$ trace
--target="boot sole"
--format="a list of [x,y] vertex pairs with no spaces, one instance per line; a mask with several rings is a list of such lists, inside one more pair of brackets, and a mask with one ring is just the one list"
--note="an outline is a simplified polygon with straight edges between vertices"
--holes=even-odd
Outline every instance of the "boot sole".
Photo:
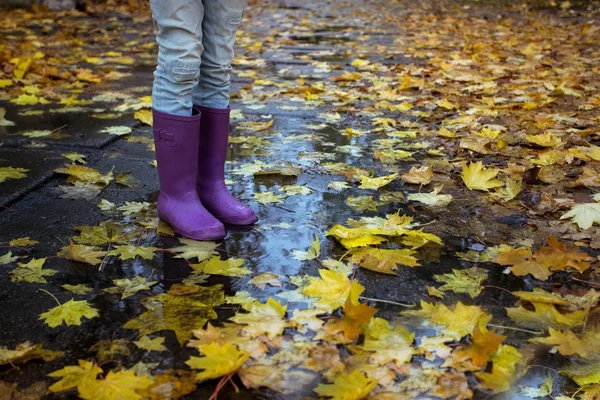
[[258,223],[258,217],[255,216],[246,220],[241,220],[237,219],[229,220],[226,218],[221,218],[217,216],[214,217],[216,218],[224,224],[238,226],[245,226],[254,225],[257,221]]
[[227,234],[223,226],[223,233],[216,233],[212,235],[200,235],[188,234],[181,230],[176,228],[174,224],[170,221],[171,220],[163,215],[164,214],[159,213],[159,218],[170,225],[174,229],[176,233],[186,238],[202,241],[208,241],[224,239],[227,235]]

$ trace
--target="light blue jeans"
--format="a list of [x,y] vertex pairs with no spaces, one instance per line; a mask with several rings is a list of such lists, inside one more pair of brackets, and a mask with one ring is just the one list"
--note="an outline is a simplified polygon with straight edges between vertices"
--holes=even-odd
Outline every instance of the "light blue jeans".
[[192,104],[215,108],[228,108],[229,98],[231,62],[234,55],[233,47],[237,30],[247,6],[247,0],[150,0],[154,20],[157,27],[158,59],[158,65],[154,73],[153,98],[153,106],[156,110],[171,114],[188,116],[192,114]]

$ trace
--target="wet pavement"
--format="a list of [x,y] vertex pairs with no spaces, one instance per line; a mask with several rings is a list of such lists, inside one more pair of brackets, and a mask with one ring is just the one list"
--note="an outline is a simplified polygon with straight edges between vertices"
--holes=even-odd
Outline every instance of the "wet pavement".
[[[400,316],[402,311],[419,309],[419,302],[441,302],[427,293],[430,286],[440,286],[432,275],[450,273],[453,269],[484,268],[488,274],[482,294],[472,299],[468,294],[445,292],[442,303],[480,306],[494,317],[490,327],[507,338],[505,343],[531,355],[529,372],[506,392],[495,395],[479,386],[473,373],[466,374],[473,398],[524,399],[520,386],[538,387],[552,370],[555,394],[576,392],[577,385],[555,372],[566,364],[566,358],[527,344],[536,335],[521,329],[504,311],[518,300],[511,292],[538,288],[575,293],[587,288],[561,272],[544,281],[506,273],[506,267],[492,262],[476,263],[456,254],[501,245],[540,247],[550,235],[557,235],[571,247],[577,230],[558,220],[559,214],[545,215],[526,201],[507,203],[465,188],[455,167],[467,158],[512,168],[520,155],[494,153],[463,146],[435,132],[445,125],[458,132],[503,123],[510,132],[520,131],[516,115],[479,115],[480,120],[446,125],[443,121],[468,116],[487,89],[474,89],[472,104],[460,87],[483,85],[486,80],[454,76],[457,87],[433,78],[430,68],[446,54],[458,61],[464,48],[481,46],[491,17],[501,29],[519,10],[470,5],[452,8],[427,3],[421,6],[398,2],[326,2],[316,9],[280,8],[270,2],[251,5],[238,38],[232,88],[232,135],[226,168],[231,192],[251,205],[260,221],[250,228],[228,227],[228,236],[216,247],[221,259],[241,258],[252,273],[242,277],[208,276],[196,285],[203,288],[221,285],[226,297],[245,291],[264,304],[270,297],[288,305],[287,311],[310,308],[311,300],[295,291],[302,275],[319,276],[320,260],[344,258],[348,251],[326,232],[336,224],[347,226],[349,218],[380,217],[396,213],[412,216],[425,232],[438,235],[444,244],[424,246],[415,251],[420,267],[400,266],[395,276],[354,266],[353,276],[365,289],[361,296],[367,304],[378,309],[376,316],[406,327],[420,338],[435,336],[435,327],[419,317]],[[44,268],[57,271],[44,283],[12,282],[10,276],[17,262],[0,265],[0,345],[12,349],[26,341],[65,353],[54,361],[0,366],[0,379],[21,389],[38,385],[47,398],[78,398],[74,390],[51,394],[44,389],[55,381],[46,375],[81,360],[94,360],[107,369],[154,363],[152,375],[189,369],[185,362],[199,351],[181,345],[171,329],[149,335],[165,338],[166,352],[148,352],[132,344],[143,335],[123,326],[146,311],[150,300],[194,276],[188,262],[169,251],[180,244],[176,238],[157,234],[154,202],[159,191],[149,126],[134,118],[136,108],[151,92],[154,53],[151,20],[147,12],[134,15],[114,11],[92,16],[64,15],[57,30],[71,22],[96,27],[90,38],[117,32],[118,39],[96,40],[85,50],[88,57],[130,56],[135,62],[78,63],[100,75],[115,71],[131,75],[99,83],[58,87],[47,93],[51,104],[15,105],[9,101],[19,93],[9,87],[0,102],[13,126],[0,126],[0,167],[27,168],[27,177],[0,182],[0,257],[8,249],[23,262],[47,256]],[[117,235],[97,244],[107,251],[121,243],[161,248],[149,259],[106,256],[99,267],[55,256],[73,237],[77,243],[77,227],[100,226],[113,222]],[[72,183],[55,170],[70,163],[62,155],[75,152],[86,156],[87,167],[115,176],[130,173],[134,181],[101,185],[90,199],[64,197]],[[51,328],[38,317],[56,304],[44,289],[63,303],[72,298],[89,301],[101,317],[83,320],[82,325]],[[286,395],[264,387],[248,390],[235,378],[241,392],[228,385],[218,394],[221,399],[269,399],[318,398],[313,389],[325,379],[316,372]],[[431,165],[435,174],[432,184],[422,186],[397,179],[380,190],[359,189],[360,175],[380,176],[408,172],[413,165]],[[104,291],[117,279],[133,279],[140,276],[158,283],[126,298]],[[449,371],[423,355],[415,355],[409,367],[393,369],[400,383],[419,370]],[[598,135],[598,108],[582,109],[583,100],[553,109],[594,123],[586,128]],[[454,201],[441,208],[406,199],[409,194],[428,193],[441,184]],[[552,10],[539,16],[560,33],[560,23],[579,25],[577,14]],[[218,302],[211,323],[216,327],[241,310],[237,305]],[[208,399],[217,386],[217,379],[201,383],[186,399]],[[373,399],[440,398],[406,386],[393,397],[368,397]],[[320,259],[297,260],[294,251],[309,249],[316,235],[320,240]],[[521,194],[535,197],[557,188],[533,181]],[[281,202],[262,204],[254,195],[271,192],[281,195]],[[568,189],[571,198],[587,199],[592,192],[587,186]],[[594,257],[599,252],[584,235],[575,242]],[[49,23],[36,24],[34,18],[23,35],[48,31]],[[61,105],[59,100],[74,93],[89,104]],[[265,273],[276,274],[263,289],[250,281]],[[61,287],[66,285],[85,284],[91,291],[77,295]],[[149,202],[139,211],[117,210],[128,202]],[[115,126],[132,128],[130,133],[120,136],[101,132]],[[39,243],[21,247],[8,245],[11,240],[26,237]],[[534,10],[512,23],[519,27],[536,18]],[[473,15],[473,34],[461,33],[468,15]],[[302,194],[283,195],[287,185],[305,188]],[[566,37],[560,46],[580,47],[575,37]],[[295,329],[285,329],[285,343],[297,338]],[[434,106],[438,101],[451,97],[457,106]],[[115,204],[114,209],[101,210],[98,204],[102,199]],[[598,60],[598,49],[590,54],[580,49],[580,56]],[[590,95],[598,96],[597,83],[580,82],[593,89]],[[32,131],[52,131],[37,137],[23,135]],[[597,282],[597,276],[589,273],[578,278]],[[591,14],[589,25],[598,27],[597,14]],[[391,240],[390,248],[401,248],[401,240]],[[345,357],[350,353],[344,345],[336,344]],[[347,182],[347,187],[337,189],[334,182]],[[5,30],[4,38],[20,37]],[[590,317],[590,324],[597,322],[598,312]],[[98,354],[99,342],[108,354]],[[597,135],[587,143],[598,144]]]

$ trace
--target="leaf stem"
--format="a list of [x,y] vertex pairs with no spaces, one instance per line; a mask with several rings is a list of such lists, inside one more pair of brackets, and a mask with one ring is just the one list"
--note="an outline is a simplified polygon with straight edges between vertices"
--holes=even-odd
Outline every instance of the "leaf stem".
[[43,292],[49,295],[57,302],[60,307],[62,304],[53,294],[48,291],[44,289],[40,289],[42,288],[38,289],[38,290]]
[[528,330],[520,328],[506,326],[500,325],[491,324],[487,324],[488,326],[500,329],[504,329],[517,331],[534,334],[537,335],[541,335],[544,333],[542,332]]
[[407,308],[412,308],[415,306],[411,304],[406,304],[392,301],[386,300],[377,299],[360,296],[359,295],[359,299],[365,300],[368,301],[378,302],[396,305],[401,306]]
[[104,257],[100,265],[99,266],[98,270],[99,272],[102,271],[102,268],[109,254],[111,247],[112,242],[110,241],[109,241],[106,255]]

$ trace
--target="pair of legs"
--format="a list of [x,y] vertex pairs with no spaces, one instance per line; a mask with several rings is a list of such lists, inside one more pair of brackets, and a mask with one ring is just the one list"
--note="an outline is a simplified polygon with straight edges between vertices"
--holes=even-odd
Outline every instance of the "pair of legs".
[[159,46],[158,65],[154,74],[153,99],[153,127],[160,184],[158,211],[161,219],[171,224],[180,235],[199,240],[211,240],[223,238],[225,233],[224,223],[242,225],[254,223],[257,219],[252,209],[235,199],[226,188],[224,181],[224,167],[229,131],[229,103],[230,71],[236,32],[248,0],[151,0],[153,16],[158,28],[157,39]]
[[247,0],[151,0],[152,14],[158,29],[157,40],[159,47],[158,66],[154,74],[153,99],[153,107],[158,111],[177,115],[192,116],[192,104],[214,108],[226,109],[229,105],[229,95],[231,63],[234,55],[233,48],[236,33],[247,4]]

